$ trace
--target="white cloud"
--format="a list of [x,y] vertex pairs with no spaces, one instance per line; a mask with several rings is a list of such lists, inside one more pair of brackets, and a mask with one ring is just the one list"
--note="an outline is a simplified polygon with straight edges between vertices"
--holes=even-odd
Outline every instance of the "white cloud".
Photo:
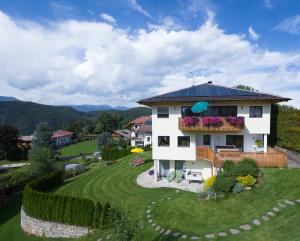
[[274,0],[263,0],[264,6],[269,9],[273,9],[274,7]]
[[260,35],[254,31],[254,29],[250,26],[249,25],[248,31],[250,38],[255,41],[259,39],[261,36],[262,35]]
[[129,6],[133,9],[140,13],[149,18],[151,18],[151,16],[142,6],[137,3],[137,0],[128,0]]
[[210,0],[190,0],[188,6],[188,10],[192,13],[194,17],[197,17],[200,11],[201,16],[203,13],[206,17],[208,21],[214,21],[215,15],[215,7]]
[[101,13],[100,15],[101,19],[107,22],[114,24],[116,24],[117,21],[116,20],[114,17],[106,13]]
[[10,95],[21,99],[50,104],[78,104],[83,103],[92,104],[133,105],[137,100],[151,96],[191,85],[192,81],[189,72],[198,72],[197,84],[211,80],[216,84],[231,86],[239,84],[246,84],[260,90],[293,98],[293,104],[300,106],[299,88],[300,78],[300,53],[296,51],[292,53],[285,53],[265,50],[253,44],[240,35],[226,33],[213,22],[208,21],[195,30],[169,30],[162,26],[151,30],[141,29],[133,34],[103,22],[71,21],[61,21],[45,26],[35,23],[23,21],[22,26],[5,14],[0,11],[0,87],[0,95]]
[[292,34],[299,34],[300,32],[300,15],[296,15],[296,16],[291,17],[284,20],[272,29],[285,32],[288,32]]
[[72,16],[77,10],[77,8],[69,4],[59,1],[52,0],[49,4],[50,7],[56,16],[67,18]]

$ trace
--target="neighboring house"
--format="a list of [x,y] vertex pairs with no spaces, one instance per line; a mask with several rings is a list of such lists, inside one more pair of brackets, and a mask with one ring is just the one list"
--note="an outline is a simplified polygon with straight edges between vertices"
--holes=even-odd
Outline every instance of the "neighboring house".
[[58,130],[54,132],[53,133],[52,138],[56,147],[58,147],[66,145],[71,144],[72,140],[73,132],[70,132],[62,130]]
[[130,130],[124,129],[120,130],[115,130],[112,134],[112,138],[117,138],[126,140],[130,140],[131,136],[131,134]]
[[125,125],[125,128],[128,128],[130,131],[131,146],[136,146],[134,147],[150,145],[152,144],[152,121],[151,116],[140,116],[132,121]]
[[[155,178],[162,177],[167,177],[170,172],[183,172],[183,177],[188,177],[188,175],[195,173],[195,177],[199,175],[206,179],[217,172],[218,168],[226,160],[238,161],[244,157],[254,157],[258,162],[271,163],[278,160],[274,160],[276,154],[274,149],[268,148],[268,136],[270,132],[271,104],[291,100],[283,97],[257,92],[225,87],[211,84],[212,82],[207,83],[195,86],[153,97],[141,100],[138,103],[148,106],[152,108],[152,135],[153,139],[152,144]],[[190,109],[195,103],[202,101],[210,103],[208,109],[200,114],[194,114]],[[284,159],[283,153],[278,153],[278,158]]]

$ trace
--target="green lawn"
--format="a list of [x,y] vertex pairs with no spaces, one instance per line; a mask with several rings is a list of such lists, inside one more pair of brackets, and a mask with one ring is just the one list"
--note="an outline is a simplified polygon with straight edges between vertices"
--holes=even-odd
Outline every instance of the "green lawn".
[[98,150],[97,149],[96,141],[83,141],[85,142],[81,142],[71,145],[65,147],[60,150],[62,156],[75,156],[80,154],[81,153],[86,153],[91,154]]
[[[139,167],[132,167],[127,164],[134,156],[128,156],[123,158],[117,163],[110,166],[99,165],[94,167],[89,171],[68,181],[57,192],[86,197],[103,202],[107,200],[116,205],[126,208],[139,225],[144,227],[143,232],[143,240],[147,241],[170,240],[176,239],[159,238],[151,226],[147,224],[145,210],[150,203],[164,197],[173,196],[171,200],[160,202],[153,210],[154,221],[165,227],[169,227],[190,234],[202,235],[212,232],[220,231],[246,223],[264,214],[280,200],[285,199],[295,200],[300,198],[300,170],[290,169],[264,169],[264,176],[258,187],[251,191],[232,196],[228,199],[217,201],[200,201],[197,194],[181,191],[177,194],[174,189],[161,188],[157,189],[148,189],[138,186],[135,181],[137,175],[150,167],[153,163],[149,162]],[[300,204],[282,210],[275,218],[252,230],[235,236],[230,235],[225,238],[214,239],[227,241],[232,240],[250,240],[273,241],[300,240]],[[17,211],[21,206],[15,199],[4,213],[0,210],[0,216],[6,216],[0,219],[0,239],[5,236],[5,240],[46,240],[43,238],[36,238],[32,239],[22,233],[19,226],[19,216]],[[93,235],[79,240],[97,240],[99,233]],[[145,158],[151,158],[150,153],[144,153]]]

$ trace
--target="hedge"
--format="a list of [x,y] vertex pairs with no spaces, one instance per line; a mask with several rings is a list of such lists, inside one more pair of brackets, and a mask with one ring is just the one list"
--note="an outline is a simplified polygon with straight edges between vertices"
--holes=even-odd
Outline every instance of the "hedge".
[[32,181],[25,187],[23,198],[23,208],[27,215],[40,219],[49,221],[60,222],[72,225],[99,228],[106,227],[109,222],[110,216],[110,208],[104,212],[100,203],[96,203],[96,206],[93,201],[85,198],[76,197],[44,192],[63,184],[62,172],[55,172]]
[[131,154],[130,150],[131,150],[130,148],[120,149],[113,147],[115,148],[110,148],[106,147],[102,149],[101,153],[101,157],[103,161],[113,161],[121,158],[130,154]]

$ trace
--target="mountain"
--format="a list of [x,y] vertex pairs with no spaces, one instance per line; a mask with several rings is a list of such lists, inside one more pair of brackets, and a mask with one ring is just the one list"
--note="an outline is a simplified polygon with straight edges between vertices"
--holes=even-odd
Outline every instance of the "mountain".
[[35,129],[37,124],[43,121],[47,121],[49,125],[52,129],[59,129],[64,124],[71,123],[73,120],[85,118],[84,113],[74,110],[73,108],[56,106],[44,105],[31,102],[15,101],[2,101],[0,104],[0,124],[9,124],[19,129],[21,135],[28,135],[32,134]]
[[64,106],[57,106],[45,105],[32,102],[14,101],[0,101],[0,124],[9,124],[19,129],[21,135],[28,135],[32,134],[35,129],[37,124],[43,121],[47,121],[50,127],[54,130],[59,129],[75,120],[79,120],[83,121],[87,119],[92,119],[96,120],[101,113],[106,112],[123,117],[123,122],[125,123],[141,115],[147,115],[151,114],[151,108],[141,107],[133,108],[126,110],[121,110],[111,109],[98,111],[86,112],[82,112],[70,107]]
[[5,96],[4,96],[0,96],[0,101],[17,101],[19,100],[13,97]]
[[128,110],[129,108],[130,107],[120,106],[113,107],[109,105],[88,105],[84,104],[86,105],[68,105],[68,107],[70,107],[78,111],[85,112],[97,111],[108,110],[113,110],[111,109],[118,110]]

